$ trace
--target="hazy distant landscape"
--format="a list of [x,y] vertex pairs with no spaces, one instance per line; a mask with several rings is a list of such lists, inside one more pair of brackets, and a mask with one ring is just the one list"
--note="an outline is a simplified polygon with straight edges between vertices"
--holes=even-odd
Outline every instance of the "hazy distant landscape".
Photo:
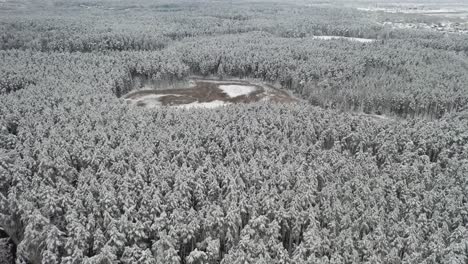
[[49,264],[269,263],[455,263],[468,264],[468,3],[453,1],[282,1],[266,0],[198,1],[56,0],[42,1],[0,0],[0,263]]

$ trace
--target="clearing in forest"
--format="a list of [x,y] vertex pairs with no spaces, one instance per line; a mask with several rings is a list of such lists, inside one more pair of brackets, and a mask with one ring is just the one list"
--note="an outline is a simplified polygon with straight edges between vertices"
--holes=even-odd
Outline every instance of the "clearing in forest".
[[359,38],[352,37],[334,36],[314,36],[313,39],[324,40],[335,40],[342,39],[350,41],[365,43],[370,43],[375,42],[375,39]]
[[125,95],[124,98],[128,104],[151,108],[165,106],[170,106],[180,108],[192,108],[196,107],[205,108],[214,108],[231,104],[240,103],[248,103],[262,101],[268,101],[286,103],[299,101],[287,93],[270,85],[250,82],[242,80],[224,80],[224,81],[205,79],[190,79],[188,88],[154,90],[156,89],[145,89],[132,91]]

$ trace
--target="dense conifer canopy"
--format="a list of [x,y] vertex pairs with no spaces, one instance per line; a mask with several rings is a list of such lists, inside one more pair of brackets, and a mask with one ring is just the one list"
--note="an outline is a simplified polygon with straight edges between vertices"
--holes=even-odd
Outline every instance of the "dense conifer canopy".
[[[125,1],[52,1],[32,11],[9,6],[0,12],[0,225],[17,246],[18,258],[33,263],[146,263],[466,263],[468,252],[468,35],[396,29],[380,25],[371,14],[349,8],[278,3],[152,2],[128,5]],[[120,97],[132,89],[135,75],[163,83],[185,80],[190,75],[248,78],[275,83],[305,100],[291,104],[257,103],[235,105],[213,109],[177,109],[165,107],[150,109],[129,106]],[[367,44],[346,39],[320,40],[313,36],[334,36],[375,39]],[[400,18],[401,14],[381,14],[380,20]],[[376,119],[370,114],[386,115]]]

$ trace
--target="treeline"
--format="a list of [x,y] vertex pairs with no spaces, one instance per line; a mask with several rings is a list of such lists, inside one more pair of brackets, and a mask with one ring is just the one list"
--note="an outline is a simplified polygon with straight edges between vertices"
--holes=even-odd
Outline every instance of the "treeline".
[[[468,37],[453,34],[448,38],[441,33],[426,31],[392,29],[379,24],[371,13],[348,8],[344,8],[265,3],[237,3],[232,6],[221,3],[184,3],[176,2],[170,4],[143,2],[137,6],[120,3],[71,3],[53,13],[45,9],[27,16],[6,12],[2,13],[0,28],[0,49],[29,49],[40,51],[78,52],[137,50],[161,50],[173,42],[190,37],[227,35],[258,31],[272,34],[277,37],[298,38],[326,35],[379,39],[401,39],[418,42],[423,46],[468,52]],[[36,5],[35,9],[42,9]]]
[[[0,94],[4,94],[24,88],[39,90],[37,83],[52,83],[48,91],[42,91],[49,95],[57,89],[78,93],[83,92],[87,93],[102,94],[119,97],[132,89],[132,76],[139,74],[156,81],[169,81],[182,79],[190,74],[188,66],[170,52],[161,53],[157,52],[127,52],[105,53],[52,53],[29,51],[8,50],[10,51],[0,51],[0,58],[4,62],[0,67]],[[72,91],[76,86],[64,85],[64,87],[54,85],[61,82],[79,84],[87,88],[81,88],[76,91]]]
[[96,27],[93,23],[102,23],[83,17],[81,21],[75,21],[62,17],[52,19],[33,19],[27,18],[22,21],[15,21],[2,26],[0,38],[0,49],[4,50],[13,49],[31,50],[47,52],[49,51],[60,52],[86,52],[110,50],[116,51],[129,50],[159,50],[167,46],[171,39],[160,32],[149,31],[142,31],[138,28],[133,29],[126,32],[115,28]]

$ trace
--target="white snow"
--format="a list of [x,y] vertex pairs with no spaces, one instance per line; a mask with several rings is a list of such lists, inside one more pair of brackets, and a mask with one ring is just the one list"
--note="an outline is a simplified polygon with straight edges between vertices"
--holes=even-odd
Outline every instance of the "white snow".
[[179,108],[189,109],[194,108],[215,108],[223,106],[229,105],[230,103],[218,100],[213,100],[215,101],[207,102],[195,102],[187,104],[183,104],[174,106],[172,107]]
[[151,108],[160,107],[162,105],[160,101],[158,100],[145,101],[147,100],[143,101],[144,104],[145,102],[145,107],[147,108]]
[[327,40],[344,39],[351,41],[354,41],[363,43],[367,43],[374,42],[375,40],[375,39],[357,38],[350,37],[334,36],[314,36],[313,39]]
[[193,88],[197,86],[196,82],[194,80],[190,80],[189,83],[188,88]]
[[[179,96],[181,95],[171,94],[151,94],[153,95],[148,95],[141,97],[137,99],[124,99],[131,104],[135,104],[136,105],[139,103],[143,103],[145,104],[145,108],[152,108],[159,107],[163,106],[160,100],[160,98],[171,95],[175,96]],[[169,107],[189,109],[192,108],[214,108],[229,105],[230,103],[218,100],[214,100],[216,101],[206,102],[195,102],[187,104],[176,105],[170,106]]]
[[135,99],[124,99],[131,104],[133,104],[144,103],[146,108],[153,108],[157,107],[162,106],[160,99],[161,98],[167,96],[181,96],[177,94],[148,94],[150,95],[145,95]]
[[467,11],[467,8],[449,8],[427,9],[423,8],[425,7],[419,6],[409,7],[401,6],[403,7],[383,8],[365,8],[359,7],[357,8],[358,10],[370,12],[375,11],[380,11],[390,13],[395,13],[416,14],[436,14],[455,13],[459,13],[465,11]]
[[257,88],[253,86],[237,85],[220,85],[219,88],[220,89],[230,97],[232,98],[244,95],[247,95],[255,91],[256,89]]
[[165,96],[170,95],[168,94],[148,94],[150,95],[146,95],[139,97],[139,100],[145,100],[158,99]]

